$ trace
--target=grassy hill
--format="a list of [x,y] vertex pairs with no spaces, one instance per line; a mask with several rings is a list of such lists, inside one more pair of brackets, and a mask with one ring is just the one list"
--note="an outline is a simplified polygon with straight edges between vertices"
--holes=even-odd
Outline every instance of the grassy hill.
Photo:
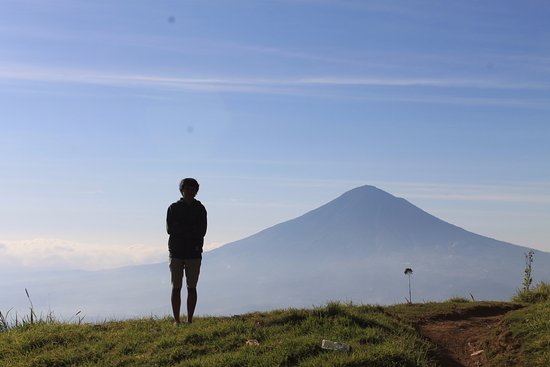
[[[0,366],[236,366],[437,366],[445,363],[442,347],[422,333],[426,325],[497,314],[498,320],[480,343],[485,363],[496,366],[550,366],[550,301],[546,299],[534,304],[491,302],[469,302],[463,299],[455,299],[447,302],[389,306],[385,307],[333,303],[310,309],[290,309],[223,317],[198,317],[193,324],[175,327],[170,318],[153,318],[122,321],[108,321],[98,324],[57,322],[51,317],[36,319],[34,315],[9,323],[5,314],[0,316]],[[322,339],[348,343],[351,347],[350,351],[337,351],[321,349]]]

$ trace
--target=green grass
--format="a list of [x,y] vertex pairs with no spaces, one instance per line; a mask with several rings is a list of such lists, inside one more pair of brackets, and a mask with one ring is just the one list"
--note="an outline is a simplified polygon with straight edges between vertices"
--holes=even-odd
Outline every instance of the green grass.
[[518,349],[515,354],[520,356],[515,359],[523,360],[524,366],[550,366],[550,300],[542,303],[538,303],[520,310],[511,313],[504,319],[504,323],[509,331],[507,335],[514,341]]
[[496,343],[490,352],[494,366],[515,366],[519,365],[530,366],[550,366],[550,284],[542,282],[530,290],[520,290],[513,299],[516,302],[522,302],[526,307],[506,315],[500,329],[496,331],[495,338],[501,343]]
[[[275,366],[435,366],[429,355],[434,347],[416,335],[414,328],[386,314],[382,308],[369,306],[355,306],[330,303],[326,306],[309,310],[298,309],[280,310],[267,313],[252,313],[234,317],[200,317],[191,325],[183,325],[176,329],[170,319],[145,319],[109,322],[97,325],[48,322],[27,323],[0,333],[0,365],[5,366]],[[323,350],[320,345],[323,339],[348,343],[352,348],[352,352],[340,352]],[[256,339],[260,345],[246,345],[249,339]]]
[[468,314],[477,313],[482,314],[486,311],[494,310],[496,308],[504,310],[511,310],[519,306],[514,303],[491,301],[484,301],[472,302],[461,299],[452,299],[446,302],[430,302],[419,304],[401,304],[385,307],[386,311],[390,314],[399,319],[405,321],[415,324],[432,320],[446,320],[459,319]]
[[[107,322],[96,324],[58,322],[52,317],[30,321],[9,324],[4,314],[4,328],[0,330],[0,366],[224,366],[437,366],[435,347],[417,334],[414,325],[427,320],[450,319],[475,311],[489,310],[498,307],[511,310],[515,304],[496,302],[465,302],[462,298],[441,303],[405,304],[386,307],[351,305],[332,302],[323,307],[308,309],[290,309],[259,313],[252,313],[231,317],[197,317],[192,325],[174,326],[170,318],[153,318]],[[518,365],[535,366],[550,366],[550,301],[530,305],[508,313],[497,337],[505,336],[516,346],[511,350],[494,347],[489,356],[494,366]],[[352,348],[351,352],[326,351],[320,347],[323,339],[348,343]],[[248,345],[247,340],[256,340],[259,345]]]
[[529,290],[522,289],[518,291],[516,295],[513,299],[513,301],[523,303],[529,303],[529,304],[545,302],[550,300],[550,283],[540,282],[533,288]]

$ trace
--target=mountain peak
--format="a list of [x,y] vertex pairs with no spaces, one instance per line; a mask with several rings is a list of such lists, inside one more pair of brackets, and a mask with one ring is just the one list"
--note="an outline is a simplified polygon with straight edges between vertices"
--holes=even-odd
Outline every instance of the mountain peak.
[[398,198],[374,186],[369,185],[365,185],[350,190],[333,200],[317,209],[311,212],[324,211],[329,211],[333,213],[343,212],[348,217],[371,215],[377,213],[391,211],[391,212],[403,210],[403,206],[414,207],[414,206],[402,198]]
[[347,193],[349,193],[357,191],[364,191],[379,192],[383,193],[388,194],[388,193],[375,186],[371,185],[363,185],[358,187],[357,187],[346,192]]
[[350,190],[341,195],[341,196],[335,200],[344,199],[348,199],[361,200],[370,199],[372,200],[377,199],[381,200],[386,199],[396,199],[396,197],[385,191],[374,186],[370,185],[365,185]]

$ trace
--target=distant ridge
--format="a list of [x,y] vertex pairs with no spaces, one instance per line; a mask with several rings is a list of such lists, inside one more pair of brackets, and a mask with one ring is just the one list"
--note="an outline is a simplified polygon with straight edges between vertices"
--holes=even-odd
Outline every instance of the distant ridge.
[[[331,300],[352,301],[357,304],[385,304],[402,303],[408,295],[408,282],[403,272],[405,268],[412,268],[412,297],[415,302],[444,300],[456,296],[469,298],[471,293],[477,300],[509,300],[522,285],[525,254],[530,249],[475,234],[439,219],[402,198],[398,198],[374,186],[361,186],[345,193],[333,200],[296,218],[273,226],[248,237],[204,254],[199,287],[198,315],[225,315],[282,308],[322,305]],[[19,277],[2,286],[4,309],[28,310],[28,302],[23,290],[28,287],[36,309],[51,310],[71,317],[80,309],[88,320],[169,314],[170,279],[167,263],[163,263],[92,272],[45,273],[34,277]],[[533,274],[535,282],[550,281],[550,253],[535,251]]]

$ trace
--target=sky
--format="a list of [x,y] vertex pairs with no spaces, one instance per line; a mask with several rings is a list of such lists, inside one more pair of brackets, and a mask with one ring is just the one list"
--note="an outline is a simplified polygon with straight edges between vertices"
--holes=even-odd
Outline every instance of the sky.
[[0,271],[23,269],[100,269],[167,260],[166,208],[180,197],[177,183],[184,177],[196,177],[201,185],[197,198],[207,206],[209,223],[205,246],[207,251],[303,214],[358,186],[372,185],[406,199],[435,216],[473,232],[515,244],[550,252],[550,4],[545,1],[460,1],[250,0],[221,1],[69,0],[0,0]]

